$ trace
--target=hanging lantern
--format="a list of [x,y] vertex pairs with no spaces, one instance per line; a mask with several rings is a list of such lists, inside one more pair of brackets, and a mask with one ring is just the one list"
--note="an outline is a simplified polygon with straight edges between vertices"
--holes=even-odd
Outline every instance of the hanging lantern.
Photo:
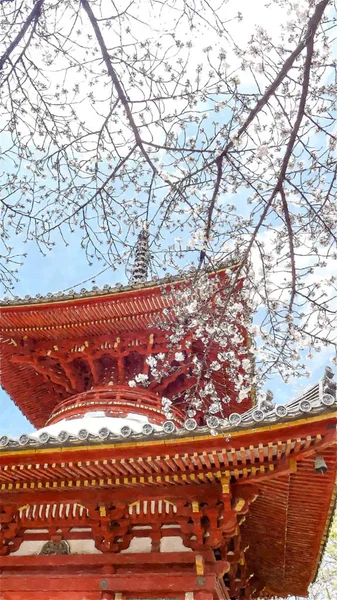
[[314,469],[315,467],[315,472],[325,474],[328,470],[326,463],[323,457],[321,456],[317,456],[316,455]]

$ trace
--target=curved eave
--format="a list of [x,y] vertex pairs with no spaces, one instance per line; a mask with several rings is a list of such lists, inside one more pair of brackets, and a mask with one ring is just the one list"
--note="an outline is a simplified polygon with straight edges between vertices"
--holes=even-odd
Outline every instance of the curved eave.
[[[115,332],[131,331],[144,328],[154,321],[157,314],[174,301],[164,291],[188,281],[187,277],[183,279],[167,279],[156,282],[116,289],[107,293],[82,294],[73,298],[62,298],[52,297],[37,301],[30,300],[25,303],[8,304],[0,306],[1,321],[0,326],[0,333],[5,337],[17,337],[25,335],[39,339],[46,339],[46,332],[53,335],[53,339],[64,337],[74,337],[84,335],[98,335],[106,330],[107,326]],[[226,269],[221,269],[208,275],[211,277],[216,276],[227,278]],[[240,276],[238,284],[243,280]]]
[[89,304],[106,300],[117,300],[121,298],[143,295],[148,295],[152,292],[157,291],[159,292],[161,287],[174,283],[178,284],[181,280],[166,279],[156,282],[150,282],[133,286],[120,286],[113,288],[108,288],[105,292],[104,290],[92,291],[86,291],[82,293],[71,295],[52,295],[49,297],[20,299],[15,302],[6,304],[2,302],[0,305],[1,312],[20,312],[30,310],[44,310],[48,308],[54,308],[70,306],[75,303],[80,305],[85,304]]
[[107,323],[114,322],[116,331],[135,327],[134,321],[136,317],[143,317],[147,318],[149,314],[157,313],[169,304],[167,297],[163,295],[161,286],[145,288],[134,289],[90,297],[83,296],[79,298],[46,302],[39,304],[32,304],[1,307],[1,321],[0,330],[3,334],[12,335],[28,334],[36,336],[44,330],[66,337],[75,328],[74,335],[78,336],[89,332],[93,326],[102,324],[105,328]]
[[[161,279],[149,281],[137,284],[124,285],[118,284],[114,286],[106,286],[102,289],[94,288],[91,290],[83,290],[77,293],[63,293],[49,294],[46,296],[37,296],[33,297],[17,298],[6,300],[0,300],[0,308],[1,312],[6,309],[16,311],[21,309],[24,310],[34,307],[35,310],[41,307],[42,310],[51,305],[60,305],[65,306],[70,305],[75,302],[77,303],[96,302],[109,298],[117,299],[121,297],[137,295],[144,293],[145,295],[166,286],[175,285],[191,280],[195,274],[193,271],[189,273],[185,273],[181,276],[177,275],[165,277]],[[211,270],[207,271],[210,277],[217,275],[224,276],[228,270],[234,271],[241,263],[236,263],[231,265],[221,266],[215,270]]]
[[324,413],[310,417],[283,421],[266,425],[254,423],[247,427],[232,427],[219,432],[217,436],[210,434],[208,428],[201,427],[191,433],[181,429],[172,434],[166,434],[162,431],[146,436],[142,434],[136,434],[129,438],[115,438],[108,442],[100,440],[84,442],[78,439],[71,442],[55,444],[50,443],[46,444],[41,443],[24,448],[18,444],[8,449],[2,448],[0,452],[0,457],[21,455],[68,452],[98,452],[117,449],[126,457],[144,449],[147,453],[149,448],[154,449],[164,446],[171,447],[194,445],[204,448],[217,447],[225,443],[226,446],[236,445],[237,441],[243,438],[241,443],[247,443],[244,438],[249,438],[249,444],[252,439],[257,439],[262,443],[270,438],[277,439],[286,431],[288,437],[295,437],[311,430],[321,429],[325,423],[325,431],[331,430],[335,431],[337,420],[335,411],[324,409]]

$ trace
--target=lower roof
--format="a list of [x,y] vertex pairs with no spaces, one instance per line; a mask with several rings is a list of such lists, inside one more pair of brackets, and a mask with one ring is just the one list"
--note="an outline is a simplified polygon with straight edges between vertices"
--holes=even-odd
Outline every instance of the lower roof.
[[[94,445],[123,443],[126,438],[131,438],[135,443],[143,441],[170,440],[183,438],[189,435],[196,437],[203,436],[211,431],[213,436],[222,435],[231,438],[232,435],[248,429],[255,430],[270,425],[278,424],[281,429],[301,418],[307,418],[320,415],[334,415],[336,410],[336,392],[326,393],[325,388],[325,378],[295,399],[284,405],[273,405],[261,408],[257,406],[246,411],[241,414],[234,412],[229,415],[228,419],[223,419],[213,416],[207,419],[207,427],[198,425],[194,418],[186,418],[182,425],[177,426],[177,422],[168,421],[162,425],[156,426],[149,411],[149,418],[142,423],[143,419],[138,416],[138,423],[133,418],[116,419],[108,418],[102,410],[90,419],[86,417],[69,419],[65,418],[51,427],[45,426],[30,434],[24,433],[17,438],[10,438],[5,435],[0,437],[0,449],[7,451],[18,451],[25,447],[38,448],[75,447],[84,443]],[[137,405],[130,409],[130,413],[137,413]],[[93,406],[89,406],[89,410],[95,410]]]
[[[235,486],[251,486],[258,491],[256,500],[251,506],[241,527],[244,546],[249,546],[246,555],[249,572],[265,584],[265,593],[281,596],[306,594],[308,586],[314,578],[327,531],[335,494],[335,482],[337,470],[336,441],[336,416],[331,410],[308,418],[295,419],[291,422],[252,427],[226,434],[197,436],[186,432],[184,436],[131,442],[125,440],[119,444],[81,445],[66,447],[29,448],[0,453],[0,486],[3,502],[17,502],[18,506],[66,503],[84,505],[94,497],[98,503],[110,497],[112,490],[114,499],[163,497],[171,499],[175,496],[205,497],[214,490],[221,489],[222,477],[228,477]],[[324,458],[328,471],[324,474],[315,471],[315,459],[317,452]]]

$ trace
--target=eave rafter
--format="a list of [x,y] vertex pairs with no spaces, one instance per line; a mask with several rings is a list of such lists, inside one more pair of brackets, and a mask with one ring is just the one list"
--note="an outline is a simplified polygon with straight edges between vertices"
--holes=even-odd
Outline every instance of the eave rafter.
[[296,443],[293,452],[290,451],[291,445],[291,440],[287,440],[287,444],[285,456],[280,460],[274,460],[269,465],[267,469],[260,468],[260,474],[252,473],[247,476],[245,483],[250,483],[255,484],[264,480],[286,475],[297,471],[297,463],[303,459],[324,450],[325,448],[337,445],[336,431],[331,431],[323,437],[319,434],[313,440],[309,435],[303,445],[300,443],[303,441],[299,438],[296,439]]
[[[209,482],[221,482],[222,477],[230,477],[239,483],[252,483],[282,476],[295,471],[297,462],[336,443],[335,429],[323,434],[292,438],[282,441],[282,450],[279,443],[254,444],[233,446],[227,442],[227,447],[216,450],[182,451],[166,452],[171,449],[166,447],[163,454],[144,455],[145,460],[140,456],[132,456],[120,458],[107,458],[108,445],[103,458],[99,458],[100,448],[92,448],[91,456],[96,455],[96,460],[76,460],[76,455],[72,451],[70,460],[56,451],[51,461],[46,454],[43,462],[27,461],[28,456],[21,462],[19,453],[11,455],[10,463],[6,465],[6,453],[0,459],[0,488],[3,492],[10,489],[19,490],[26,486],[32,489],[101,487],[105,485],[118,487],[122,485],[131,487],[161,485],[172,486],[197,483],[203,485]],[[114,447],[109,450],[114,454]]]
[[[45,380],[63,388],[67,394],[76,394],[84,391],[93,384],[96,386],[105,385],[112,381],[116,384],[122,384],[133,376],[134,372],[128,372],[127,361],[130,355],[138,354],[139,370],[149,376],[150,383],[149,389],[162,393],[170,385],[190,370],[187,364],[182,364],[180,369],[173,368],[172,373],[167,375],[161,384],[151,380],[150,367],[146,360],[150,355],[165,354],[167,364],[174,362],[174,352],[168,347],[166,338],[160,330],[154,327],[150,330],[146,329],[127,333],[122,336],[109,334],[105,335],[81,337],[75,340],[69,339],[60,340],[56,343],[38,340],[26,336],[8,339],[4,343],[4,348],[10,344],[10,362],[31,368],[42,376]],[[180,381],[179,388],[179,393],[183,392],[185,388],[190,386],[192,382]],[[191,352],[191,348],[186,346],[185,341],[181,345],[181,349],[185,352],[187,359]],[[84,371],[88,373],[88,385],[85,381]],[[107,358],[109,362],[105,365]]]

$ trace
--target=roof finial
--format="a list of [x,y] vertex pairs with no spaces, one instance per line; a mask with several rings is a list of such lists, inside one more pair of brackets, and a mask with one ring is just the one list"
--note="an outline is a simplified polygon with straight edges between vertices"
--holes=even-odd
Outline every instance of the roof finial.
[[148,224],[146,221],[142,223],[142,228],[138,236],[135,249],[135,258],[131,273],[130,283],[135,284],[147,281],[150,260],[149,245],[149,239]]

